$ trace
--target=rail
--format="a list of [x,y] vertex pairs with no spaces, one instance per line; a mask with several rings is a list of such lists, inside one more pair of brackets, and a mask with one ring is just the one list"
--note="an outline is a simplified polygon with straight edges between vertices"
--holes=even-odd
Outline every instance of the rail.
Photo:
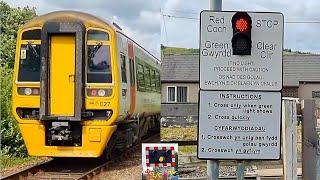
[[87,159],[62,158],[56,159],[51,159],[47,161],[22,170],[8,175],[0,178],[4,180],[21,179],[26,177],[29,179],[69,179],[86,180],[93,179],[97,175],[102,172],[114,163],[118,163],[140,148],[142,143],[151,141],[154,139],[159,138],[160,133],[152,133],[154,134],[149,134],[142,139],[141,142],[135,145],[124,152],[120,154],[114,159],[103,162],[100,158],[87,160]]

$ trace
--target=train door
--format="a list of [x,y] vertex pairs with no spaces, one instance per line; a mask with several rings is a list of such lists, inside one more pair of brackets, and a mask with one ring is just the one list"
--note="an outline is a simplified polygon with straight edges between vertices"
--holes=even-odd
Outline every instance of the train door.
[[130,116],[134,113],[136,102],[136,96],[135,79],[135,72],[134,57],[133,44],[132,42],[128,42],[128,50],[129,64],[130,82],[130,107],[129,112]]
[[121,72],[121,79],[122,83],[121,87],[122,95],[121,103],[123,107],[123,113],[126,114],[128,113],[129,105],[130,94],[129,91],[129,87],[127,75],[128,64],[126,55],[123,53],[120,54]]
[[75,35],[66,34],[52,35],[50,42],[50,75],[49,73],[50,81],[50,91],[49,96],[50,108],[50,112],[51,116],[74,116],[75,112],[74,104],[75,96],[75,51],[76,47],[75,40]]

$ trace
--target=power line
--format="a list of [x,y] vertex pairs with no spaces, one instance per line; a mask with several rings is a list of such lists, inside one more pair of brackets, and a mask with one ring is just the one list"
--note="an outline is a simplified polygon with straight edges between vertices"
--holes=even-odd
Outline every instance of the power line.
[[176,10],[166,10],[169,11],[178,12],[182,13],[193,14],[198,14],[200,13],[186,11]]
[[320,23],[320,21],[286,21],[283,23],[317,23],[315,24]]
[[164,16],[161,9],[160,8],[160,13],[161,13],[164,24],[165,33],[166,41],[166,45],[169,46],[168,41],[167,32],[166,25],[165,21]]
[[163,14],[163,16],[174,18],[188,19],[192,19],[199,20],[199,18],[187,17],[181,16],[177,16],[173,15]]
[[[295,21],[286,21],[283,23],[292,23],[290,24],[297,23],[304,23],[308,24],[306,23],[315,24],[320,24],[320,20],[304,21],[306,20],[301,21],[297,20]],[[183,16],[179,16],[166,14],[162,14],[162,16],[170,17],[170,18],[185,19],[200,20],[199,18],[189,17]]]

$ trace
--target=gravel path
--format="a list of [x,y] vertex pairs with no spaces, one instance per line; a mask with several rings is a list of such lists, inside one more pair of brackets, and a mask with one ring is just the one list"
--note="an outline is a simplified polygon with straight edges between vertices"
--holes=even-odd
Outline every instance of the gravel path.
[[[180,172],[179,175],[180,178],[188,178],[203,177],[207,176],[207,168],[204,166],[200,166],[202,167],[193,167],[192,170],[183,170],[186,169],[190,169],[188,168],[180,168],[179,171]],[[219,172],[220,176],[236,176],[236,166],[220,166]],[[245,169],[245,173],[252,173],[255,171],[250,167],[249,167]]]
[[95,179],[100,180],[106,179],[111,180],[141,180],[142,174],[142,170],[141,151],[137,151],[128,158],[128,159],[121,162],[120,163],[108,168],[109,169],[104,172],[100,173]]
[[190,178],[201,177],[205,177],[207,174],[206,168],[204,167],[195,167],[193,168],[191,169],[193,170],[184,170],[184,168],[182,168],[178,169],[179,173],[179,178]]
[[[100,180],[112,179],[113,180],[141,180],[142,173],[141,156],[141,151],[138,151],[133,154],[126,160],[112,167],[108,168],[108,170],[98,175],[95,179]],[[179,177],[181,178],[202,177],[206,176],[207,171],[205,166],[200,166],[202,167],[197,167],[187,168],[181,167],[181,172],[179,173]],[[220,176],[236,176],[236,167],[234,166],[220,166]],[[248,167],[248,170],[246,167],[246,172],[254,172],[253,168]]]

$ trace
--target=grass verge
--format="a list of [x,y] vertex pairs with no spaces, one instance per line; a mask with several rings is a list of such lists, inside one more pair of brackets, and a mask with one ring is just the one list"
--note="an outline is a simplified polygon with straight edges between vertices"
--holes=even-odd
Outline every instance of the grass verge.
[[179,145],[178,150],[179,155],[185,155],[196,154],[197,152],[197,146],[180,146]]
[[0,169],[3,170],[7,168],[13,167],[19,165],[20,165],[34,161],[38,159],[38,157],[33,157],[29,156],[25,158],[21,158],[8,156],[4,155],[0,155],[0,159],[1,161],[0,165]]
[[167,128],[161,127],[161,140],[164,141],[185,140],[196,140],[197,138],[197,127],[179,128]]

